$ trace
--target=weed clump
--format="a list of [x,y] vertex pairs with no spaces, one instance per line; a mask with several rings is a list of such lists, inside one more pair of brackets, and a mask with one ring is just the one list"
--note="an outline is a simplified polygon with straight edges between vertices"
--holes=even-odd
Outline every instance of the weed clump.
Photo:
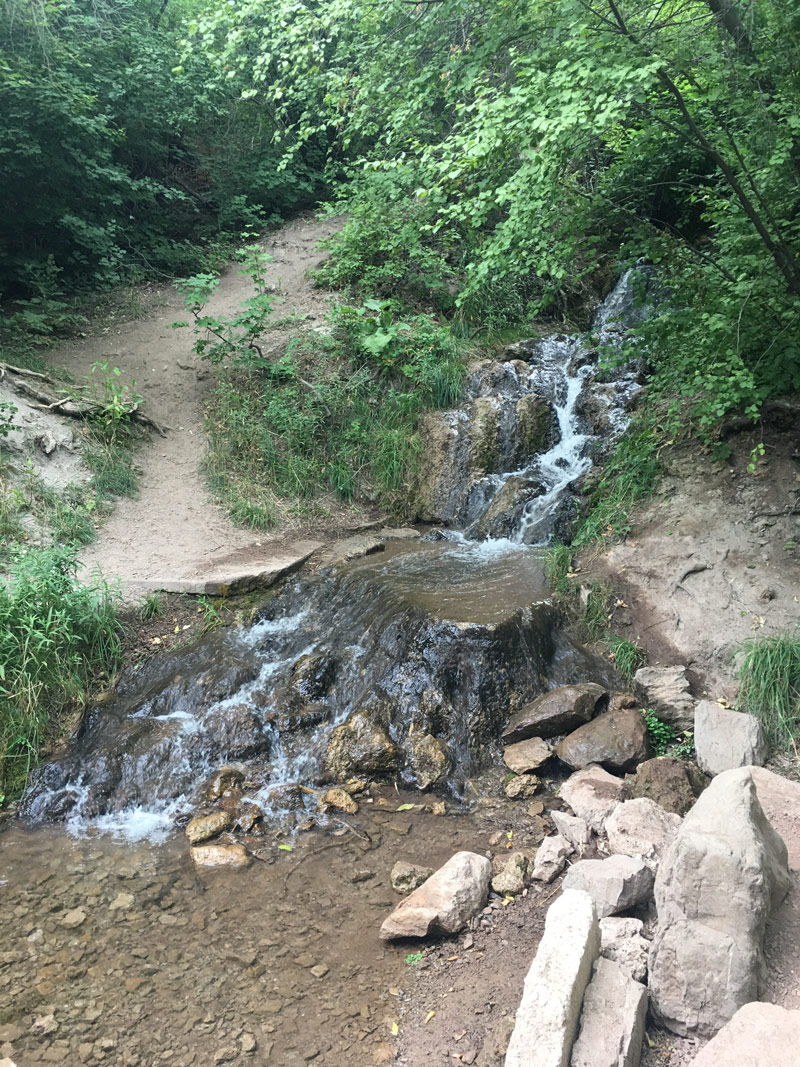
[[800,635],[792,633],[750,639],[741,646],[742,659],[739,671],[740,689],[740,703],[743,710],[761,718],[767,739],[774,750],[797,751],[797,736],[800,729]]
[[53,723],[67,707],[84,702],[89,685],[116,669],[120,660],[120,625],[115,591],[99,578],[86,585],[77,579],[77,559],[72,549],[56,547],[20,553],[11,567],[8,583],[0,583],[0,802],[20,794]]

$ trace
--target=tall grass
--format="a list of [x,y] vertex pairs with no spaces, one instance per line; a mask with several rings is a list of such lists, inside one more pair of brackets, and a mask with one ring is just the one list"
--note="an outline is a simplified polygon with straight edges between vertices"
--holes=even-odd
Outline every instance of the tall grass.
[[76,578],[77,564],[73,549],[57,547],[23,552],[13,563],[7,583],[0,583],[0,796],[8,800],[21,792],[51,725],[67,707],[84,702],[88,687],[104,673],[115,669],[120,659],[120,626],[115,593],[99,578],[86,585]]
[[739,672],[740,686],[740,704],[742,709],[761,718],[769,744],[775,749],[797,752],[797,737],[800,730],[800,633],[752,638],[741,645],[742,658]]

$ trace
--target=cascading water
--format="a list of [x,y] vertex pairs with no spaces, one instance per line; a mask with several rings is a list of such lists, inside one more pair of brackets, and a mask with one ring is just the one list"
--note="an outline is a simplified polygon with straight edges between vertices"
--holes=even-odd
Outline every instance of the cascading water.
[[[355,774],[391,774],[415,785],[460,788],[467,777],[486,764],[508,713],[550,686],[608,674],[608,665],[575,646],[564,633],[560,616],[549,603],[538,551],[568,514],[572,488],[625,425],[625,408],[637,385],[631,369],[599,377],[595,353],[580,337],[559,337],[520,343],[508,349],[508,361],[483,365],[472,379],[470,408],[440,415],[448,477],[429,499],[449,526],[434,542],[388,542],[383,553],[287,585],[252,627],[210,634],[185,652],[161,657],[123,681],[114,702],[91,710],[63,758],[40,767],[26,796],[22,811],[32,819],[63,819],[74,833],[92,827],[133,837],[162,834],[194,806],[213,770],[232,761],[246,768],[248,797],[269,815],[302,822],[315,801],[308,787]],[[625,278],[597,315],[596,326],[605,344],[620,335],[607,310],[624,306]]]

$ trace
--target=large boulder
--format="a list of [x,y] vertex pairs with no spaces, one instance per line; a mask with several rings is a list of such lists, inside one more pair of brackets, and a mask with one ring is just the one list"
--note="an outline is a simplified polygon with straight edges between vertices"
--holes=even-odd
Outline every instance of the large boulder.
[[524,984],[524,988],[505,1062],[505,1067],[567,1067],[577,1028],[584,996],[599,949],[600,938],[597,918],[591,900],[587,894],[572,890],[565,893],[552,904],[547,913],[544,933]]
[[606,819],[626,795],[626,781],[612,775],[599,766],[590,765],[573,774],[560,788],[559,795],[569,806],[576,816],[584,820],[589,827],[598,833],[602,831]]
[[674,840],[681,825],[681,816],[667,812],[649,799],[640,798],[625,801],[614,810],[604,824],[610,853],[643,857],[654,870]]
[[490,860],[475,853],[463,851],[457,853],[410,895],[398,905],[381,926],[380,939],[389,940],[411,937],[425,937],[431,934],[453,934],[463,928],[471,918],[483,908],[487,900],[492,873],[492,865]]
[[531,501],[544,492],[544,486],[535,480],[517,475],[513,475],[506,480],[477,524],[474,531],[480,539],[508,537],[514,532],[525,508]]
[[611,770],[627,771],[648,758],[649,752],[646,723],[641,713],[634,709],[623,709],[604,713],[567,736],[556,748],[558,758],[575,770],[591,764],[600,764]]
[[713,776],[728,770],[753,765],[763,765],[768,755],[768,748],[760,720],[754,716],[724,708],[711,700],[703,700],[696,706],[694,724],[694,739],[697,763],[704,772]]
[[757,998],[764,981],[763,939],[768,917],[790,886],[786,845],[769,824],[760,805],[750,769],[729,770],[716,777],[686,817],[676,839],[661,863],[655,886],[658,926],[651,950],[649,967],[651,1000],[656,1015],[670,1029],[679,1034],[712,1035],[724,1025],[742,1005]]
[[533,737],[548,738],[573,730],[592,719],[598,710],[598,705],[606,698],[607,692],[603,687],[594,683],[581,683],[558,687],[543,694],[514,714],[503,731],[502,738],[506,745]]
[[692,807],[705,784],[703,776],[691,765],[669,756],[662,756],[645,761],[638,766],[634,775],[628,780],[632,798],[646,798],[653,801],[666,811],[682,816]]
[[645,1028],[648,998],[645,986],[633,980],[623,967],[608,959],[601,957],[595,963],[593,976],[585,992],[579,1032],[572,1051],[570,1067],[639,1067]]
[[353,713],[344,723],[333,730],[326,750],[326,763],[331,776],[337,780],[344,780],[356,774],[381,774],[397,768],[400,758],[398,749],[378,724],[374,722],[364,709]]
[[691,1067],[792,1067],[796,1067],[800,1054],[800,1011],[787,1009],[771,1003],[750,1002],[741,1007],[692,1062]]
[[653,889],[653,872],[642,859],[622,855],[615,855],[603,860],[581,860],[571,866],[564,879],[563,889],[579,889],[589,894],[593,901],[599,918],[603,918],[626,910],[646,901]]
[[653,667],[643,667],[636,671],[634,685],[637,694],[645,707],[652,709],[660,720],[668,723],[680,731],[692,728],[694,703],[691,696],[689,684],[684,665],[659,668]]
[[516,774],[521,774],[539,769],[552,754],[552,748],[546,741],[537,737],[511,744],[505,748],[503,758],[507,767]]

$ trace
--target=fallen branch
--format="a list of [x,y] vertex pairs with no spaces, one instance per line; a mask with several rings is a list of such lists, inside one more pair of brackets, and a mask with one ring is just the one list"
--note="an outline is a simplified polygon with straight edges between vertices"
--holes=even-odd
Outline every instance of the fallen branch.
[[20,368],[10,364],[4,363],[0,363],[0,380],[2,380],[7,372],[23,376],[33,377],[47,382],[52,384],[52,378],[45,374],[24,368]]
[[[67,416],[85,419],[94,416],[102,416],[106,413],[104,406],[97,402],[69,395],[59,398],[45,392],[28,383],[11,379],[11,384],[15,390],[35,401],[34,406],[41,410],[49,411]],[[166,437],[168,427],[163,427],[139,409],[138,403],[133,403],[125,410],[125,415],[133,421],[150,427],[162,437]],[[48,381],[44,376],[36,375]]]

